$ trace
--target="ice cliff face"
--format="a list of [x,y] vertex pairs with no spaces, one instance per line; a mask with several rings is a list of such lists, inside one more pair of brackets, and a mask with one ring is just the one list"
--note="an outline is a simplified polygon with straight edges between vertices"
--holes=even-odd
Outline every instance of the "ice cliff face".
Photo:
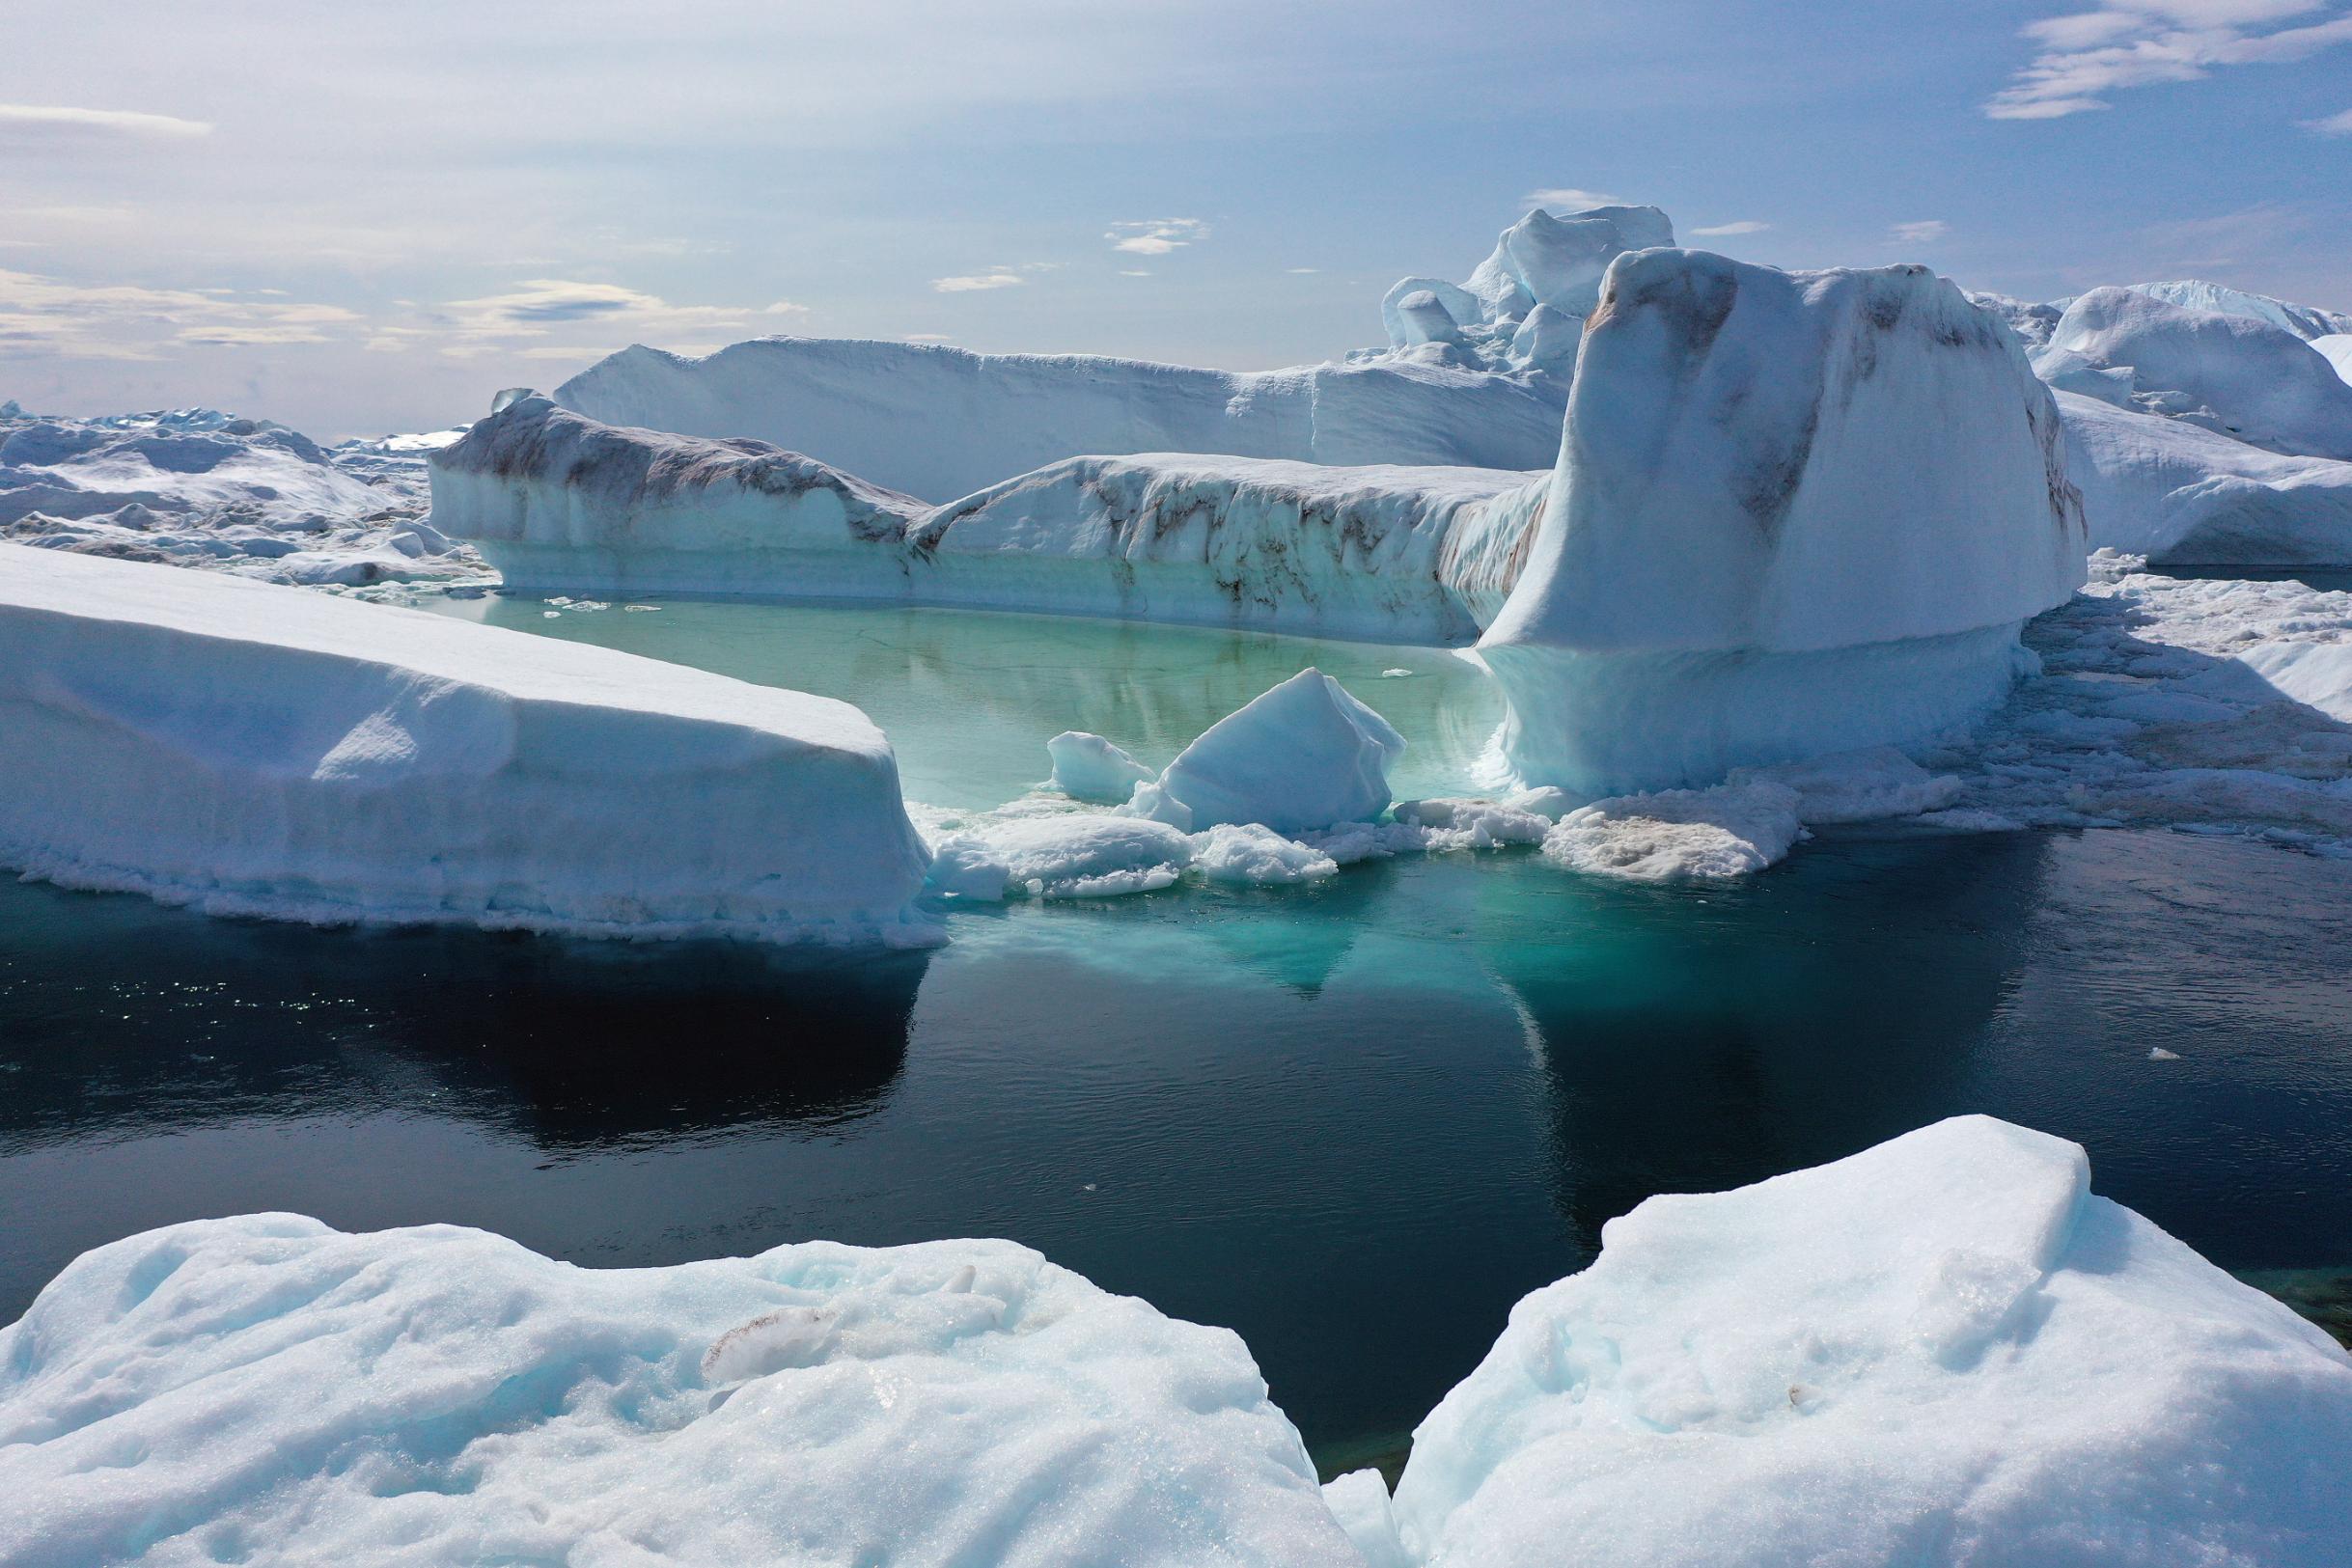
[[1162,454],[1067,459],[936,508],[754,440],[715,441],[603,426],[537,396],[518,398],[432,458],[436,520],[478,545],[512,586],[551,591],[888,599],[1435,642],[1467,642],[1500,603],[1514,576],[1539,493],[1539,475],[1478,469],[1350,467]]
[[1524,470],[1548,465],[1556,450],[1564,384],[1446,364],[1392,361],[1238,373],[1091,356],[983,355],[944,346],[781,337],[738,344],[698,360],[638,346],[617,353],[557,388],[553,400],[602,423],[715,438],[755,437],[932,503],[952,501],[1021,472],[1078,455],[1197,452],[1338,465],[1431,464]]
[[1653,250],[1615,262],[1585,339],[1559,462],[1524,573],[1479,647],[1512,701],[1505,748],[1523,780],[1592,795],[1715,782],[1731,768],[1921,736],[1989,705],[2014,677],[2021,621],[2067,597],[2083,580],[2086,540],[2078,495],[2065,477],[2062,429],[2048,392],[2033,376],[2014,336],[1922,267],[1791,274],[1694,252]]

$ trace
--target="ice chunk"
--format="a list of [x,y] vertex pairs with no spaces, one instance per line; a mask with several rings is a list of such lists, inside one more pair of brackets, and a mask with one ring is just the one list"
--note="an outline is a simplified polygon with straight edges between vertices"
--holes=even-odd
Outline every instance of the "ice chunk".
[[883,735],[853,706],[580,644],[217,576],[0,544],[0,864],[72,887],[132,890],[212,911],[316,921],[435,922],[651,936],[697,933],[881,940],[934,940],[934,928],[907,915],[927,859],[902,807],[894,756]]
[[2310,340],[2310,346],[2329,361],[2340,378],[2352,384],[2352,332],[2339,332]]
[[1148,1568],[1361,1568],[1320,1494],[1305,1449],[1235,1334],[1174,1320],[1005,1241],[949,1241],[876,1251],[818,1242],[668,1268],[575,1269],[478,1231],[443,1226],[353,1235],[289,1214],[178,1224],[97,1250],[68,1267],[0,1343],[0,1561],[586,1562],[864,1564],[884,1568],[1094,1563]]
[[1778,783],[1756,782],[1696,790],[1671,790],[1600,800],[1567,812],[1543,836],[1544,858],[1572,870],[1640,881],[1726,880],[1757,872],[1780,861],[1804,835],[1796,791]]
[[1326,853],[1256,824],[1220,824],[1193,837],[1194,867],[1205,880],[1215,883],[1259,886],[1290,885],[1325,879],[1338,873],[1338,863]]
[[2071,303],[2034,367],[2052,386],[2144,412],[2183,417],[2228,435],[2285,454],[2352,460],[2352,387],[2338,375],[2330,360],[2294,332],[2255,316],[2189,308],[2139,290],[2103,287]]
[[1594,796],[1718,782],[1730,768],[1919,738],[1991,707],[2021,669],[2015,632],[2025,619],[2065,599],[2083,579],[2085,540],[2077,496],[2065,479],[2062,431],[2048,391],[2033,378],[2015,336],[1922,267],[1792,274],[1697,252],[1646,250],[1617,260],[1584,340],[1559,463],[1523,574],[1479,646],[1511,702],[1504,749],[1520,781]]
[[2313,307],[2298,305],[2202,280],[2184,280],[2128,285],[2132,291],[2194,310],[2243,316],[2262,321],[2314,342],[2328,335],[2352,332],[2352,316]]
[[1021,894],[1043,898],[1107,897],[1158,890],[1174,884],[1194,856],[1186,835],[1158,821],[1093,812],[1011,818],[940,839],[934,846],[929,884],[933,891],[991,901]]
[[1260,695],[1206,730],[1178,755],[1155,784],[1138,791],[1133,810],[1192,832],[1223,823],[1255,823],[1284,834],[1376,817],[1390,803],[1385,768],[1404,750],[1405,741],[1386,721],[1345,691],[1338,681],[1312,668]]
[[1368,1469],[1347,1472],[1323,1485],[1323,1494],[1327,1505],[1364,1560],[1367,1568],[1413,1568],[1400,1539],[1387,1484],[1378,1471]]
[[1123,804],[1131,797],[1134,784],[1156,777],[1154,771],[1101,736],[1080,731],[1065,731],[1049,738],[1047,747],[1051,762],[1053,786],[1074,799],[1098,804]]
[[1718,1196],[1657,1196],[1607,1225],[1593,1265],[1521,1301],[1489,1357],[1420,1425],[1393,1506],[1411,1561],[1512,1568],[1570,1564],[1739,1568],[1825,1563],[2034,1563],[2039,1568],[2162,1562],[2324,1563],[2337,1554],[2352,1506],[2352,1359],[2282,1305],[2228,1277],[2134,1213],[2087,1194],[2087,1161],[2076,1145],[1979,1116],[1942,1122],[1843,1161]]
[[1429,798],[1397,803],[1393,813],[1397,821],[1423,829],[1430,836],[1432,849],[1490,848],[1541,842],[1555,818],[1512,801],[1504,803],[1473,798]]

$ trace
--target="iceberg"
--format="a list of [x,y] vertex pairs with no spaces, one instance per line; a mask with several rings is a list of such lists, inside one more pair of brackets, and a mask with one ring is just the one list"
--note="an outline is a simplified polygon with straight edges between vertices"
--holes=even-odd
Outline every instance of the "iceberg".
[[1557,786],[1589,799],[1716,784],[1731,769],[1917,739],[1986,711],[2030,663],[2017,645],[2022,622],[2067,598],[2084,579],[2086,541],[2079,497],[2065,477],[2063,432],[2049,392],[2033,377],[2015,335],[1920,266],[1792,274],[1696,252],[1649,249],[1613,263],[1581,350],[1559,462],[1521,575],[1478,648],[1510,701],[1503,755],[1523,784]]
[[1081,731],[1063,731],[1047,741],[1052,786],[1075,800],[1109,805],[1122,804],[1130,798],[1135,784],[1155,778],[1155,772],[1102,736]]
[[588,1562],[865,1564],[874,1568],[1120,1564],[1134,1568],[1362,1568],[1321,1496],[1304,1447],[1235,1334],[1171,1319],[1006,1241],[957,1241],[873,1250],[813,1241],[747,1257],[628,1270],[577,1269],[486,1233],[446,1225],[349,1235],[282,1213],[177,1224],[93,1251],[64,1270],[0,1343],[0,1561]]
[[1603,278],[1616,257],[1637,250],[1673,245],[1673,226],[1664,211],[1652,206],[1603,206],[1562,216],[1537,207],[1500,235],[1492,253],[1463,285],[1412,276],[1391,287],[1381,309],[1392,350],[1409,354],[1426,344],[1441,344],[1440,360],[1565,374],[1573,371],[1585,320],[1596,307]]
[[2314,342],[2330,335],[2352,333],[2352,315],[2291,303],[2203,280],[2182,280],[2127,285],[2133,291],[2189,309],[2258,320]]
[[2088,1193],[2089,1164],[2078,1145],[1978,1115],[1916,1131],[1851,1158],[1726,1194],[1658,1196],[1607,1224],[1594,1264],[1520,1301],[1490,1355],[1420,1425],[1392,1504],[1396,1538],[1379,1541],[1380,1510],[1360,1480],[1333,1499],[1373,1560],[1504,1567],[1787,1568],[1818,1563],[2001,1562],[2058,1568],[2157,1563],[2320,1563],[2338,1560],[2352,1509],[2352,1358],[2281,1304],[2231,1279],[2135,1213]]
[[2283,454],[2352,459],[2352,391],[2326,357],[2296,332],[2257,316],[2193,308],[2136,289],[2101,288],[2073,300],[2034,363],[2036,373],[2053,386],[2138,411],[2170,415]]
[[2341,379],[2352,384],[2352,329],[2310,340],[2312,348],[2328,360]]
[[1262,694],[1204,731],[1180,753],[1155,783],[1138,785],[1129,811],[1193,833],[1223,824],[1253,824],[1286,834],[1375,818],[1391,804],[1385,769],[1404,750],[1405,741],[1383,718],[1346,692],[1338,681],[1312,667]]
[[696,360],[639,345],[620,351],[556,388],[554,401],[600,423],[716,438],[754,437],[934,504],[953,500],[1017,474],[1076,456],[1168,453],[1213,454],[1336,465],[1435,465],[1525,470],[1548,465],[1556,449],[1565,385],[1550,378],[1400,358],[1238,373],[1086,355],[984,355],[943,345],[777,337],[739,343]]
[[2095,398],[2061,390],[2056,396],[2066,427],[2069,475],[2081,490],[2091,544],[2175,565],[2295,566],[2352,564],[2352,461],[2279,454],[2185,421],[2121,408]]
[[712,935],[917,944],[937,941],[936,927],[908,913],[928,861],[902,806],[895,758],[883,735],[853,706],[596,647],[235,578],[0,543],[0,865],[70,887],[134,891],[210,911],[316,922],[436,922],[635,936]]
[[0,408],[0,538],[76,553],[208,568],[263,580],[315,586],[356,587],[387,582],[488,582],[490,574],[471,549],[455,543],[426,522],[423,454],[436,437],[399,437],[324,449],[283,425],[200,408],[75,419],[28,415],[12,402]]
[[436,527],[473,541],[512,587],[549,592],[647,595],[674,592],[788,598],[875,599],[1436,642],[1467,642],[1500,604],[1515,578],[1543,488],[1539,475],[1479,469],[1335,466],[1174,454],[1067,459],[937,508],[759,440],[721,441],[604,426],[534,394],[516,398],[430,458]]

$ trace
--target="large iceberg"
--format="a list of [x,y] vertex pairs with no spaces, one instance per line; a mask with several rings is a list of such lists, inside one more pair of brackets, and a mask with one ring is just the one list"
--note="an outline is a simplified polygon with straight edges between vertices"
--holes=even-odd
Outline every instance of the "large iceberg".
[[1522,781],[1597,797],[1714,783],[1733,768],[1919,738],[1991,707],[2024,666],[2016,633],[2026,619],[2066,599],[2083,580],[2086,541],[2079,498],[2065,477],[2063,432],[2049,392],[2033,377],[2016,336],[1922,267],[1791,274],[1696,252],[1650,249],[1614,262],[1583,344],[1559,460],[1523,572],[1478,647],[1509,698],[1505,755]]
[[2069,476],[2081,490],[2091,543],[2168,564],[2266,566],[2352,564],[2352,463],[2321,457],[2282,455],[2188,422],[2123,408],[2081,394],[2060,390],[2056,396],[2066,427]]
[[1392,286],[1381,306],[1392,351],[1428,351],[1438,360],[1564,374],[1572,372],[1586,319],[1597,305],[1601,284],[1612,261],[1625,252],[1673,245],[1673,226],[1664,211],[1652,206],[1605,206],[1560,216],[1538,207],[1500,235],[1494,250],[1466,282],[1458,285],[1425,277],[1409,277]]
[[755,437],[932,503],[951,501],[1014,475],[1078,455],[1201,453],[1341,465],[1396,464],[1530,469],[1547,465],[1556,452],[1564,382],[1405,358],[1242,373],[1082,355],[984,355],[939,345],[780,337],[738,343],[699,360],[632,345],[557,387],[555,401],[604,424],[718,438]]
[[859,1564],[871,1568],[1362,1568],[1321,1498],[1301,1442],[1232,1333],[1173,1320],[1008,1242],[971,1241],[872,1250],[817,1242],[666,1269],[576,1269],[483,1232],[445,1226],[349,1235],[296,1216],[269,1215],[179,1224],[96,1250],[67,1268],[0,1342],[0,1562],[143,1562]]
[[936,929],[908,913],[928,861],[901,803],[895,758],[881,732],[850,705],[578,644],[245,580],[0,544],[0,865],[73,887],[130,890],[213,911],[325,922],[435,922],[630,935],[712,934],[896,942],[934,941]]
[[1376,1560],[1480,1568],[1799,1568],[1814,1564],[2010,1563],[2048,1568],[2169,1564],[2340,1563],[2352,1512],[2352,1358],[2282,1305],[2232,1279],[2135,1213],[2089,1195],[2084,1151],[2050,1137],[1974,1115],[1937,1124],[1840,1162],[1718,1196],[1658,1196],[1604,1227],[1602,1254],[1589,1269],[1524,1298],[1491,1353],[1421,1424],[1387,1519],[1361,1478],[1334,1498]]
[[430,458],[436,526],[472,540],[513,587],[564,592],[742,594],[777,598],[874,598],[1435,642],[1467,642],[1502,601],[1515,576],[1542,492],[1541,476],[1485,469],[1357,467],[1168,454],[1067,459],[937,508],[755,439],[716,440],[604,426],[540,396],[518,397]]
[[2312,343],[2331,335],[2352,333],[2352,315],[2281,300],[2204,280],[2190,279],[2127,285],[2133,291],[2194,310],[2247,317],[2271,324]]
[[2034,362],[2036,372],[2055,387],[2094,397],[2121,407],[2180,418],[2280,453],[2352,459],[2352,389],[2303,335],[2256,316],[2195,308],[2140,289],[2101,288],[2073,300]]

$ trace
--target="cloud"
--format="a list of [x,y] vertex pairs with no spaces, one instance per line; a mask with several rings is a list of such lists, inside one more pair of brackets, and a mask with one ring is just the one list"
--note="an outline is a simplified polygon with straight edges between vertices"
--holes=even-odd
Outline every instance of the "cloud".
[[1208,226],[1202,220],[1190,218],[1171,218],[1112,223],[1104,236],[1118,252],[1148,256],[1163,256],[1204,239],[1209,234]]
[[134,285],[81,285],[39,274],[0,269],[0,355],[118,360],[158,358],[162,349],[178,346],[242,346],[336,342],[359,326],[364,318],[347,308],[205,289],[156,289]]
[[985,273],[938,278],[931,281],[931,287],[936,292],[949,293],[989,290],[1021,286],[1026,282],[1018,273],[1000,266]]
[[772,313],[740,307],[677,305],[644,291],[614,284],[557,279],[534,279],[518,282],[507,292],[457,301],[421,315],[420,323],[457,343],[496,344],[554,336],[568,328],[593,327],[593,338],[580,344],[580,351],[602,351],[621,339],[673,338],[690,332],[699,340],[714,334],[748,335],[753,316]]
[[912,344],[945,344],[953,342],[952,338],[946,334],[927,333],[904,334],[902,341]]
[[1889,242],[1903,245],[1921,245],[1933,243],[1947,236],[1951,226],[1944,220],[1922,220],[1894,224],[1889,231]]
[[2302,123],[2305,128],[2325,136],[2352,136],[2352,108],[2338,114]]
[[207,136],[214,129],[212,124],[158,114],[128,111],[0,103],[0,140],[37,137],[51,138],[175,140]]
[[1772,227],[1769,223],[1753,220],[1739,220],[1718,225],[1695,228],[1688,231],[1693,236],[1711,237],[1742,235],[1764,232]]
[[1625,205],[1623,199],[1613,195],[1572,187],[1561,188],[1540,188],[1527,193],[1522,199],[1523,203],[1535,206],[1578,209]]
[[1121,269],[1120,275],[1129,277],[1148,277],[1152,275],[1148,269]]
[[1982,107],[1995,120],[2048,120],[2112,107],[2108,96],[2131,88],[2201,80],[2218,67],[2295,62],[2352,40],[2352,13],[2330,13],[2314,20],[2301,20],[2323,9],[2321,0],[2107,0],[2099,9],[2034,21],[2021,31],[2042,50]]
[[1318,273],[1320,269],[1315,267],[1301,266],[1285,269],[1291,275],[1310,275]]
[[761,314],[773,316],[782,315],[803,315],[810,314],[810,307],[793,302],[780,300],[765,307]]

